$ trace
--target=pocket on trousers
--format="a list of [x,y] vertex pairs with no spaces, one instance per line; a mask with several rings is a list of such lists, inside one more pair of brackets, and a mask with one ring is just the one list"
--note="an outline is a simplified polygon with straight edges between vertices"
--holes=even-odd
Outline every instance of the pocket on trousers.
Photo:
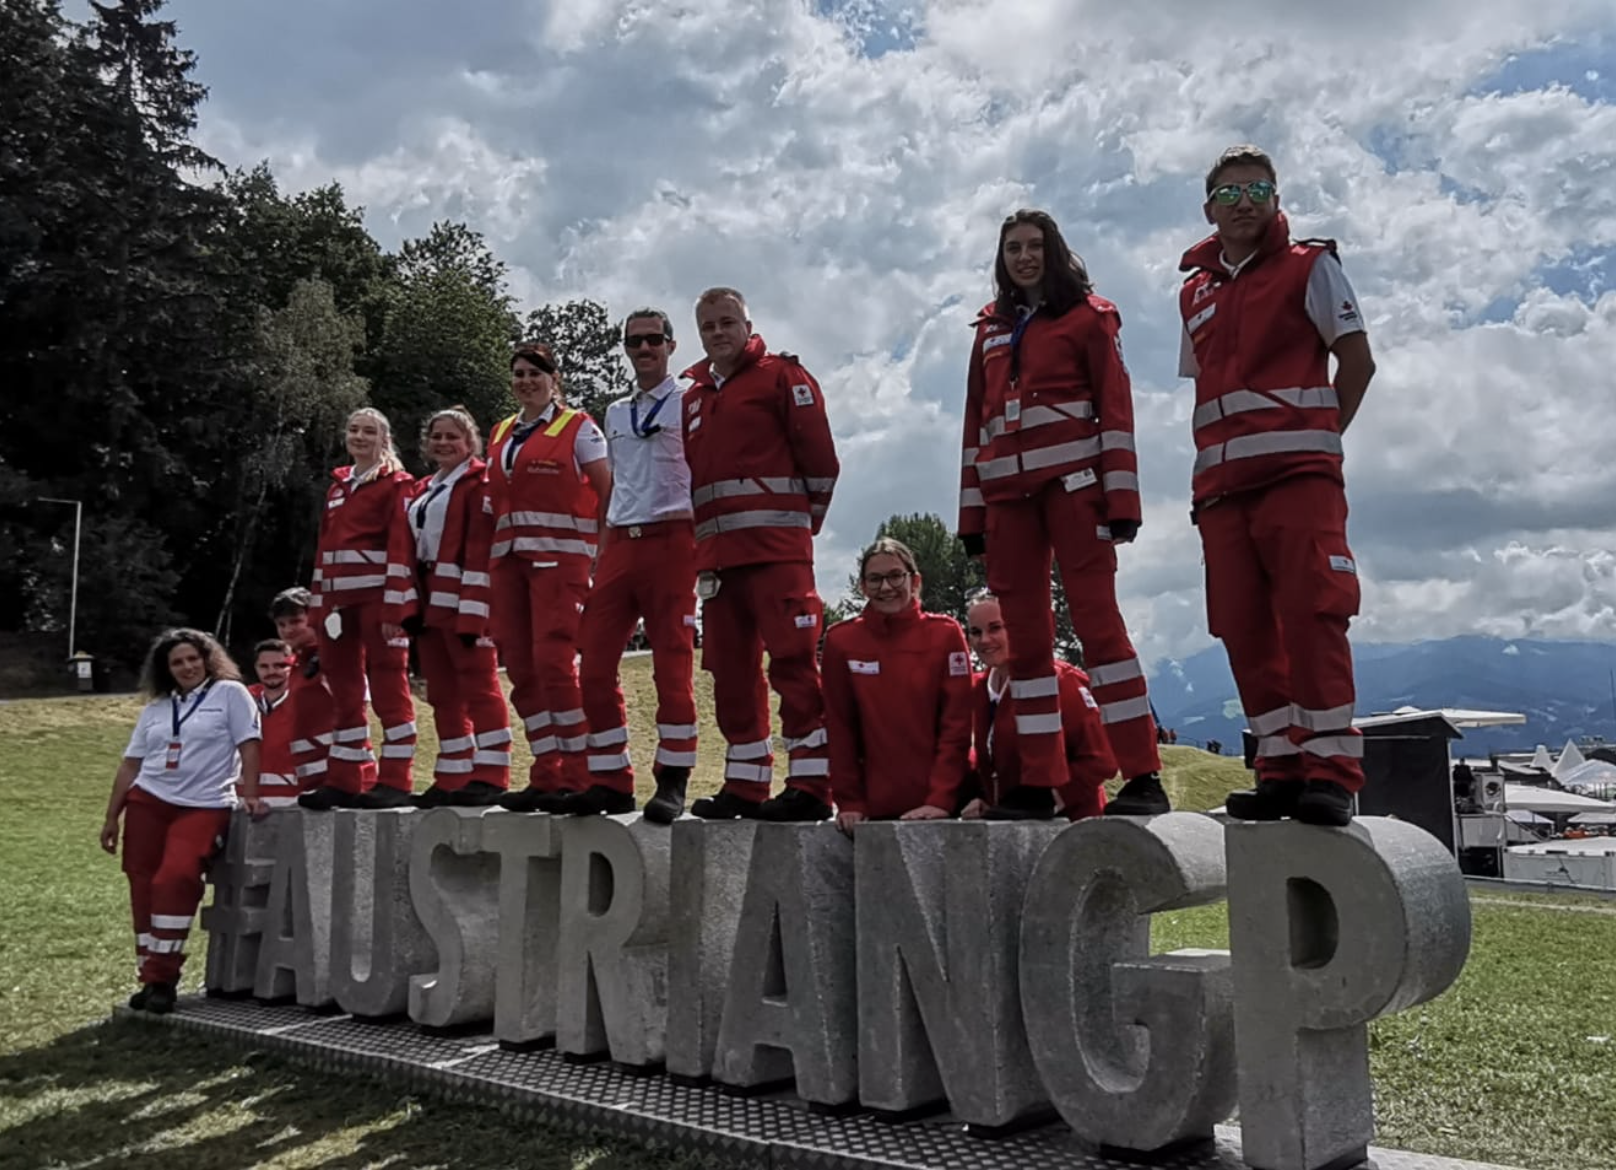
[[771,656],[785,658],[811,657],[815,655],[822,629],[823,603],[814,591],[783,594],[774,603],[768,629],[763,630],[766,648]]
[[1313,551],[1314,611],[1321,616],[1349,619],[1359,614],[1361,598],[1356,561],[1343,538],[1315,537]]

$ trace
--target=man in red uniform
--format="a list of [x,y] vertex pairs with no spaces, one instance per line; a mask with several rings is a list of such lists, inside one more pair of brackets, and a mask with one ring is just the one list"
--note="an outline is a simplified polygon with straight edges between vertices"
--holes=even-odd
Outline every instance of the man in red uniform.
[[[814,585],[812,537],[820,531],[840,469],[818,384],[792,355],[769,353],[762,338],[753,333],[743,296],[731,288],[704,291],[696,305],[697,324],[707,359],[686,372],[694,383],[683,395],[685,453],[692,475],[699,596],[703,599],[703,668],[712,674],[717,721],[727,743],[724,783],[718,795],[695,801],[691,813],[707,819],[756,818],[781,821],[819,821],[831,816],[827,740],[817,655],[823,607]],[[773,752],[761,657],[769,654],[768,680],[780,697],[782,731],[789,758],[785,792],[770,800]]]
[[668,369],[676,345],[670,320],[663,311],[648,307],[631,313],[623,325],[623,343],[635,376],[635,391],[607,406],[603,423],[613,472],[601,550],[580,630],[580,685],[589,728],[588,759],[591,787],[560,802],[559,813],[622,813],[634,809],[633,778],[619,665],[629,638],[642,618],[652,654],[658,741],[653,767],[658,789],[645,808],[646,819],[668,825],[683,812],[689,774],[696,761],[697,729],[693,683],[695,612],[695,543],[689,465],[685,462],[680,392]]
[[290,678],[295,667],[289,642],[277,638],[260,641],[254,648],[254,672],[258,682],[248,688],[258,706],[262,733],[260,757],[259,795],[268,807],[286,807],[294,804],[299,790],[292,750],[292,720],[288,703]]
[[320,664],[318,635],[310,618],[313,598],[309,590],[295,586],[282,591],[271,602],[270,613],[280,639],[289,646],[291,657],[286,714],[291,735],[289,746],[293,773],[299,792],[298,803],[306,807],[331,808],[342,802],[340,790],[325,787],[329,750],[334,740],[335,708]]
[[[1226,811],[1240,820],[1273,820],[1289,815],[1312,824],[1345,825],[1362,782],[1362,738],[1352,725],[1355,697],[1348,627],[1360,604],[1356,564],[1347,542],[1341,435],[1358,410],[1375,368],[1356,297],[1340,267],[1333,241],[1292,242],[1280,204],[1272,159],[1254,146],[1238,146],[1225,151],[1207,175],[1204,216],[1216,231],[1183,255],[1180,306],[1185,325],[1180,374],[1195,379],[1193,510],[1203,541],[1210,631],[1223,640],[1251,730],[1258,738],[1255,791],[1231,794]],[[1329,378],[1330,354],[1338,359],[1335,380]]]

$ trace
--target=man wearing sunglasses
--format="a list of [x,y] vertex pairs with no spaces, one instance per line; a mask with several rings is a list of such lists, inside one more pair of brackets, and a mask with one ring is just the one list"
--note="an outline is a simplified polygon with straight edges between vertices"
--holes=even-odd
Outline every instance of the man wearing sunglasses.
[[634,375],[634,391],[607,406],[604,421],[613,474],[599,561],[582,619],[580,679],[587,722],[590,787],[563,802],[559,812],[616,814],[633,810],[633,778],[619,665],[628,640],[642,618],[653,657],[658,744],[653,763],[656,791],[643,810],[646,819],[668,825],[683,812],[689,774],[696,761],[697,733],[693,683],[695,615],[695,541],[689,468],[685,460],[679,388],[668,367],[676,345],[669,316],[657,308],[642,308],[631,313],[623,324],[623,344]]
[[1341,435],[1358,410],[1375,368],[1356,295],[1342,272],[1333,241],[1291,241],[1271,158],[1254,146],[1227,149],[1207,175],[1204,216],[1215,232],[1184,254],[1180,307],[1185,326],[1179,373],[1195,379],[1193,515],[1203,540],[1210,630],[1223,641],[1251,731],[1258,739],[1255,790],[1230,795],[1226,811],[1239,820],[1296,819],[1313,824],[1346,825],[1362,782],[1362,736],[1351,726],[1355,697],[1348,625],[1360,606],[1356,564],[1347,542]]

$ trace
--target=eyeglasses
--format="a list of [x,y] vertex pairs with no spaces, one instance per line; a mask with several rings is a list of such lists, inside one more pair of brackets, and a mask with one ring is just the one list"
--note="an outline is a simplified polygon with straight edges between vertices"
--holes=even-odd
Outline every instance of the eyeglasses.
[[535,370],[516,368],[511,371],[513,379],[537,378],[541,376],[553,376],[555,372],[553,368],[547,368],[541,365]]
[[873,591],[885,587],[896,588],[909,579],[911,575],[908,571],[896,571],[881,575],[866,575],[863,579],[863,583],[866,589]]
[[661,348],[666,342],[666,337],[662,334],[638,334],[624,336],[624,345],[626,349],[633,350],[646,346]]
[[1231,206],[1239,202],[1242,194],[1246,195],[1254,205],[1267,204],[1275,196],[1276,186],[1271,180],[1256,180],[1245,184],[1231,183],[1218,186],[1209,193],[1208,199],[1221,205]]

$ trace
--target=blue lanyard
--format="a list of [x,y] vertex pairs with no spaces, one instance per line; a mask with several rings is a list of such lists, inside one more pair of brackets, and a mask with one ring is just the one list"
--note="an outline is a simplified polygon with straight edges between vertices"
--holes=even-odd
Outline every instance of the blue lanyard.
[[1030,322],[1037,310],[1028,310],[1020,313],[1012,331],[1010,342],[1011,352],[1010,372],[1009,379],[1012,386],[1019,382],[1020,362],[1019,347]]
[[415,525],[418,530],[424,530],[428,511],[434,499],[451,485],[447,482],[443,482],[432,488],[421,500],[416,506],[414,513]]
[[184,724],[198,709],[212,685],[211,681],[199,689],[190,703],[190,707],[182,717],[180,713],[180,701],[177,695],[171,696],[172,712],[172,735],[177,739]]
[[669,393],[656,401],[646,418],[643,428],[639,419],[636,396],[630,398],[631,428],[636,436],[642,438],[649,438],[660,432],[662,428],[653,424],[657,416],[673,394]]

